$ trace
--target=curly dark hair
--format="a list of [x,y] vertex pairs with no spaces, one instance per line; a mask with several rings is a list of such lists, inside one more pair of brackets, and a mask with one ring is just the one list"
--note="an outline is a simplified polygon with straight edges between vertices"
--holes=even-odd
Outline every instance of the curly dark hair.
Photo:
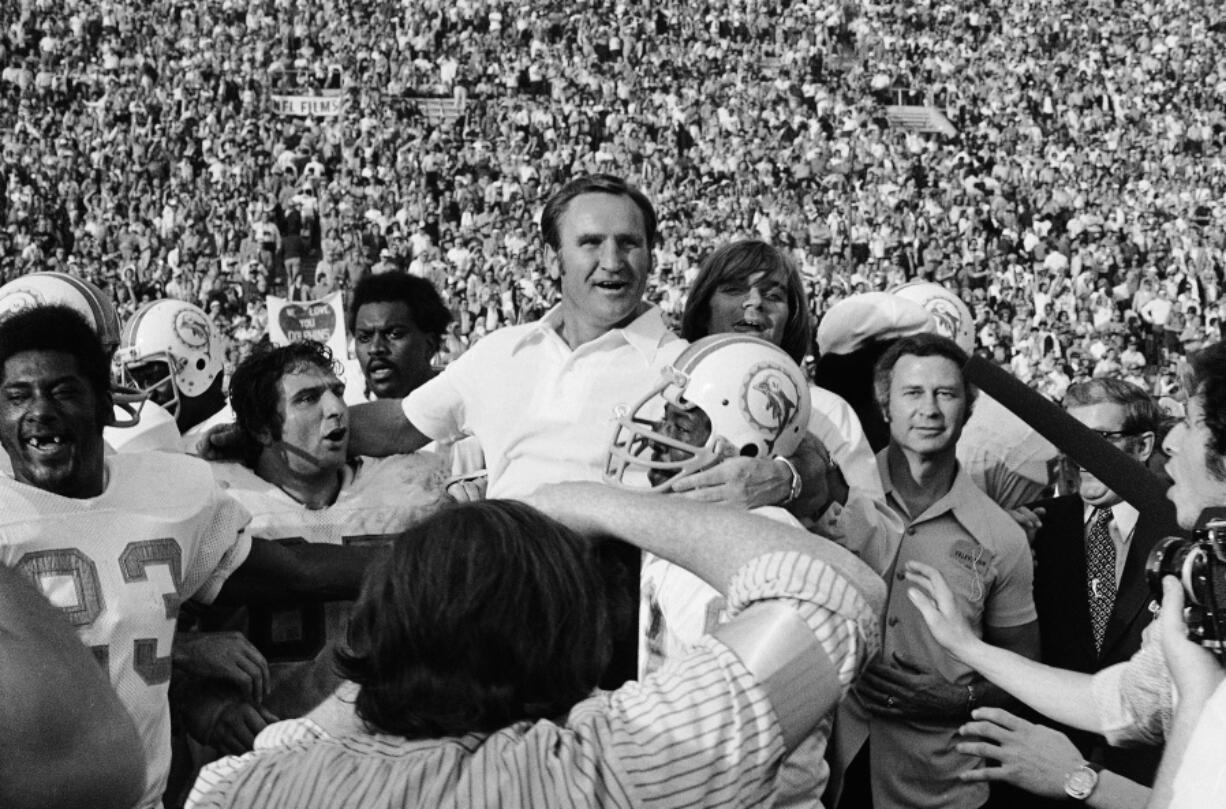
[[273,440],[280,440],[284,421],[280,406],[281,395],[278,385],[284,374],[307,368],[317,368],[332,374],[339,372],[331,351],[325,344],[315,341],[299,341],[282,346],[274,346],[268,343],[257,345],[254,351],[237,366],[230,381],[229,398],[242,439],[243,462],[253,468],[263,448],[261,436],[266,435]]
[[430,280],[401,272],[390,272],[378,274],[368,274],[359,281],[354,290],[349,312],[348,325],[352,335],[359,309],[367,303],[402,302],[408,307],[413,322],[421,332],[434,341],[433,347],[437,350],[452,318],[437,289]]
[[415,739],[495,731],[518,721],[559,718],[592,692],[610,659],[611,642],[604,584],[592,546],[582,537],[528,505],[514,501],[492,500],[446,507],[395,538],[388,560],[371,568],[353,612],[349,632],[350,651],[337,652],[339,674],[360,686],[356,712],[373,730]]
[[551,248],[558,250],[560,246],[559,222],[571,201],[584,194],[606,194],[629,197],[641,211],[643,217],[647,248],[651,250],[656,245],[658,222],[656,211],[649,200],[640,190],[623,179],[610,174],[592,174],[573,179],[552,195],[545,204],[541,217],[540,227],[543,240]]
[[82,376],[93,392],[96,401],[99,430],[113,419],[110,381],[110,360],[98,334],[78,311],[63,305],[39,305],[0,318],[0,381],[8,360],[18,354],[29,351],[44,351],[61,352],[73,357]]
[[1189,356],[1190,367],[1186,387],[1191,396],[1199,398],[1203,413],[1204,422],[1210,434],[1206,463],[1209,473],[1219,480],[1226,480],[1226,342],[1217,342]]

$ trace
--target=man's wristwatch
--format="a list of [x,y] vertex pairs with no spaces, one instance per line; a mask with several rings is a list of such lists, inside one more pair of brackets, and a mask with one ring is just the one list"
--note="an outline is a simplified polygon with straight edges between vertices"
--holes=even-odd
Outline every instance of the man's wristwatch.
[[1102,766],[1091,762],[1086,762],[1066,775],[1064,787],[1066,794],[1076,800],[1086,800],[1096,788]]

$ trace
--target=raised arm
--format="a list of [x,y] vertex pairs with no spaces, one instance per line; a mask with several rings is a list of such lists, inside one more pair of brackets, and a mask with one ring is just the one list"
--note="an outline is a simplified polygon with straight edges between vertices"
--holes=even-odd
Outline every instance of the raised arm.
[[946,650],[994,684],[1049,718],[1082,730],[1103,733],[1092,689],[1093,676],[1047,666],[1008,649],[992,645],[977,637],[958,611],[948,586],[939,572],[929,566],[912,561],[907,563],[906,578],[915,586],[908,591],[908,596],[920,611],[934,637]]
[[735,618],[716,632],[715,637],[741,659],[770,701],[781,727],[784,749],[792,749],[838,701],[877,645],[877,624],[885,599],[885,585],[867,566],[837,544],[801,529],[742,511],[663,495],[631,492],[597,484],[563,484],[540,491],[531,503],[583,533],[612,535],[688,569],[728,596]]
[[61,615],[17,573],[0,565],[0,804],[8,809],[32,807],[130,807],[138,800],[144,784],[144,757],[137,731],[100,667]]
[[378,457],[415,452],[432,440],[416,428],[405,415],[400,400],[377,400],[352,406],[349,410],[349,421],[350,437],[349,450],[352,455]]
[[582,533],[611,535],[690,570],[724,594],[732,577],[750,560],[768,553],[792,551],[805,554],[831,567],[878,607],[884,603],[884,583],[848,551],[807,531],[740,510],[665,495],[645,494],[592,483],[567,483],[546,487],[528,498],[528,502]]

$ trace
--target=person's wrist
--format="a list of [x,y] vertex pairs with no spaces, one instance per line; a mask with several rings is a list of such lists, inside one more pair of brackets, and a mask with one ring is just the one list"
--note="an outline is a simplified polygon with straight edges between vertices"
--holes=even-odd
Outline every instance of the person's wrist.
[[795,501],[799,496],[803,485],[801,477],[796,467],[791,460],[783,456],[777,455],[772,459],[784,465],[789,475],[789,490],[781,504],[786,505]]

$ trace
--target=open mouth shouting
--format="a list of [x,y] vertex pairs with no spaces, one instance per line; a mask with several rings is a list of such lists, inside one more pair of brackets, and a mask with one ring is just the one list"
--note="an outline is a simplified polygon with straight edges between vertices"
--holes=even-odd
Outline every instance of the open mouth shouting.
[[381,382],[389,381],[395,375],[397,371],[396,367],[388,363],[373,360],[367,364],[366,376],[372,381]]

